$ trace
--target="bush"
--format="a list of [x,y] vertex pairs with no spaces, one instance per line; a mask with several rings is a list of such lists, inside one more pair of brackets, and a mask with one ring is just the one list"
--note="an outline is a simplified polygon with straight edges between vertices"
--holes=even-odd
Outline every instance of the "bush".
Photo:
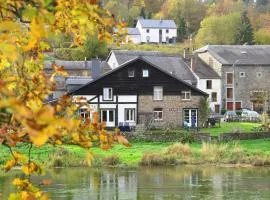
[[223,108],[222,110],[221,108],[221,115],[224,115],[227,111],[227,110]]
[[167,155],[155,153],[149,152],[144,154],[141,160],[140,165],[145,166],[154,166],[171,165],[175,165],[176,163],[176,159],[174,155]]
[[85,58],[85,56],[83,50],[80,48],[57,48],[59,49],[54,49],[54,55],[57,59],[64,60],[84,60]]
[[108,166],[116,166],[121,163],[120,162],[119,156],[115,155],[111,155],[106,157],[103,159],[103,165]]
[[175,155],[177,157],[182,157],[187,156],[192,154],[191,150],[188,144],[177,143],[175,144],[174,144],[170,146],[165,150],[165,154],[168,155]]

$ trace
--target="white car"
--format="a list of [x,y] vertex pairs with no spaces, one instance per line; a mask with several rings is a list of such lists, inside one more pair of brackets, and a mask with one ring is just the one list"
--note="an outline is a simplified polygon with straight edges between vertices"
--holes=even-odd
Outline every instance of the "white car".
[[244,117],[259,118],[260,116],[258,112],[247,109],[241,109],[242,113],[241,116]]

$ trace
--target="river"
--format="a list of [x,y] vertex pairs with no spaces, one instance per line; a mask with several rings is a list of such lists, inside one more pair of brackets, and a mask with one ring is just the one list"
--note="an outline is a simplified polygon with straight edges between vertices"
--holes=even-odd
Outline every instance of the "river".
[[[140,199],[141,200],[165,200],[183,199],[187,200],[192,199],[208,199],[223,200],[227,199],[244,200],[270,200],[270,168],[265,167],[259,168],[240,168],[220,167],[204,166],[206,167],[186,166],[180,166],[176,167],[161,167],[157,168],[143,167],[136,169],[127,169],[111,168],[102,169],[80,168],[58,168],[47,172],[45,178],[53,178],[53,184],[41,188],[50,193],[51,198],[57,200],[128,200]],[[11,179],[15,177],[20,177],[21,175],[18,171],[14,171],[7,175],[0,175],[0,199],[7,199],[8,195],[14,188],[11,184]],[[32,177],[33,181],[37,183],[40,182],[40,177]]]

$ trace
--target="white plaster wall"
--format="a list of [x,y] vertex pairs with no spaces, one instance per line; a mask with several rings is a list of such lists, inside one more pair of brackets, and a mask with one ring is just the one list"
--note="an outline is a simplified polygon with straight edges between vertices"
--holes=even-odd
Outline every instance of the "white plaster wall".
[[119,95],[118,98],[118,102],[137,102],[137,95]]
[[102,104],[101,102],[100,107],[100,109],[116,109],[116,104]]
[[[211,111],[214,112],[215,110],[215,105],[220,105],[220,110],[222,107],[221,103],[222,105],[221,88],[221,80],[219,79],[198,79],[198,83],[197,88],[209,94],[209,100]],[[217,94],[217,102],[212,102],[211,100],[211,96],[212,92],[216,92]],[[206,89],[206,81],[208,80],[212,80],[212,89]]]
[[111,53],[111,54],[107,62],[109,66],[113,69],[118,67],[119,65],[116,58],[114,53]]
[[126,43],[130,42],[136,44],[140,44],[141,42],[141,35],[127,35],[126,39]]
[[[140,30],[141,36],[141,42],[146,43],[147,43],[147,39],[146,41],[147,36],[150,36],[150,43],[159,43],[159,30],[161,29],[153,29],[149,28],[149,32],[148,34],[147,31],[148,28],[144,28]],[[172,38],[177,36],[177,32],[176,29],[169,29],[169,33],[166,33],[166,29],[162,29],[162,42],[166,42],[166,37]]]
[[[124,118],[125,120],[124,114],[125,116],[125,109],[128,108],[134,108],[135,110],[135,121],[137,117],[137,104],[118,104],[118,122],[125,122]],[[132,124],[130,125],[136,125],[136,121],[132,122],[134,123],[128,122]]]

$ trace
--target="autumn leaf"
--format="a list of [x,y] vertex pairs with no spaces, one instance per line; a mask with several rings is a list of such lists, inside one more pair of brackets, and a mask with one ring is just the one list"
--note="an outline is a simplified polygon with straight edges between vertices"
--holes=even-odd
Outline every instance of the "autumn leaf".
[[15,166],[16,162],[13,158],[12,160],[10,160],[6,163],[5,168],[5,172],[8,172],[9,171]]

